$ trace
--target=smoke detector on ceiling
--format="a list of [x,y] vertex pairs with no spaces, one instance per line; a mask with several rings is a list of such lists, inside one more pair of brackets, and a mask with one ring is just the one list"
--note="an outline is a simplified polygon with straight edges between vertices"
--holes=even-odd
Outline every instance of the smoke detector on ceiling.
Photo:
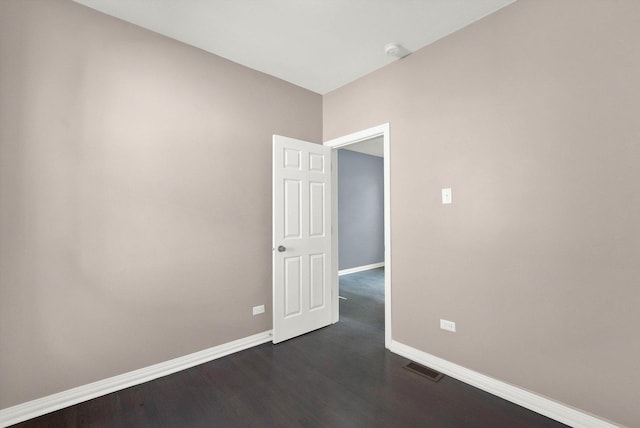
[[401,44],[396,42],[392,42],[385,45],[384,50],[387,55],[392,57],[403,58],[412,53],[406,49]]

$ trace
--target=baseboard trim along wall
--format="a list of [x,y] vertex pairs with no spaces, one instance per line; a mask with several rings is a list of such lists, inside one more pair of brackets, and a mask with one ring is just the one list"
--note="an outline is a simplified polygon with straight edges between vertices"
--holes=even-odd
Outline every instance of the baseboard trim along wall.
[[338,273],[339,276],[360,272],[368,270],[377,268],[384,267],[385,263],[384,262],[380,262],[378,263],[370,264],[347,269],[339,270]]
[[117,391],[153,380],[183,370],[271,341],[272,339],[271,330],[260,333],[167,361],[102,380],[47,396],[21,404],[0,410],[0,427],[6,427],[21,422],[82,402]]
[[391,342],[390,351],[416,362],[429,367],[475,387],[567,425],[577,428],[622,428],[622,427],[569,406],[506,383],[482,374],[435,356],[395,341]]

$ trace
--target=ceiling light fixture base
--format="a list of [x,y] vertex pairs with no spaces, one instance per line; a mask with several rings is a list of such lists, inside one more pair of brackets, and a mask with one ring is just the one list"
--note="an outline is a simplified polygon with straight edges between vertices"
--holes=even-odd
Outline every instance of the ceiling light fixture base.
[[385,45],[384,50],[387,55],[398,58],[404,58],[411,53],[398,42],[392,42]]

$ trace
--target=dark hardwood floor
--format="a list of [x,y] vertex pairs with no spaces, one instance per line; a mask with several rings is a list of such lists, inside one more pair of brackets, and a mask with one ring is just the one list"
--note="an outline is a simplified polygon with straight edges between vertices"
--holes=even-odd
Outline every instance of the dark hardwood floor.
[[340,294],[349,300],[340,300],[341,321],[336,324],[277,345],[265,344],[162,378],[70,407],[17,425],[18,427],[339,427],[565,427],[559,423],[446,376],[437,384],[402,368],[409,361],[384,349],[384,269],[377,270],[343,276],[340,281]]

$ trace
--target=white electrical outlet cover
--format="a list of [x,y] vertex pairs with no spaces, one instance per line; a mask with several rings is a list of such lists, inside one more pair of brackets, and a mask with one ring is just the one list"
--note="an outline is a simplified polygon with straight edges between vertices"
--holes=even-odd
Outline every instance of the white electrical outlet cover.
[[256,315],[261,314],[265,312],[265,307],[264,305],[261,305],[253,307],[253,315]]
[[440,319],[440,328],[447,331],[456,332],[456,326],[455,322],[442,319]]

